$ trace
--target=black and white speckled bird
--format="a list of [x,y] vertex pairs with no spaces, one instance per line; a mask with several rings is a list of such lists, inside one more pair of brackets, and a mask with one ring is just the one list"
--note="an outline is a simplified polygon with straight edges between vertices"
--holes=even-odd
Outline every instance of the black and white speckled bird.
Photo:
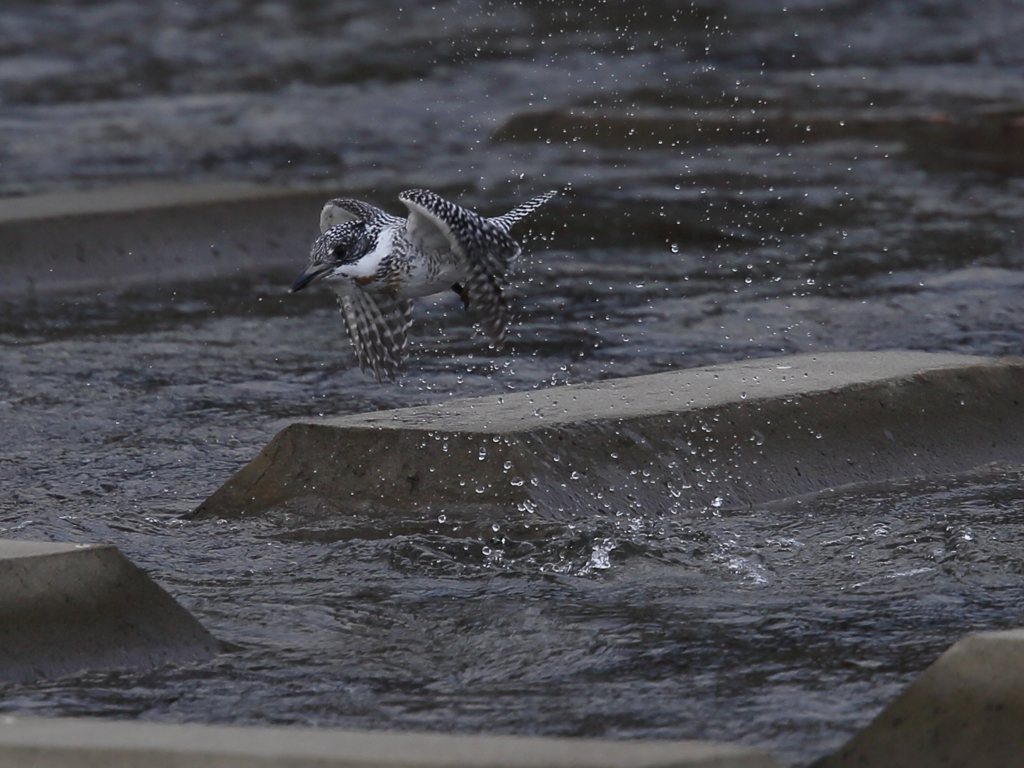
[[511,226],[556,195],[554,190],[523,203],[502,216],[486,218],[450,202],[427,190],[409,190],[398,195],[409,211],[408,219],[397,218],[366,202],[343,198],[327,201],[320,216],[321,235],[312,246],[308,267],[295,279],[290,292],[298,291],[322,278],[337,292],[342,314],[361,369],[370,369],[379,382],[384,374],[393,380],[403,363],[414,298],[454,289],[496,346],[505,340],[510,315],[503,291],[510,267],[522,251],[510,234]]

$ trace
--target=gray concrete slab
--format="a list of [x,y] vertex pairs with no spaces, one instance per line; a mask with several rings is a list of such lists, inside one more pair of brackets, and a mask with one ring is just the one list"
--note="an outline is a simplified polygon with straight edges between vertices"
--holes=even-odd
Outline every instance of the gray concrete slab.
[[740,506],[781,499],[848,484],[962,471],[992,462],[1024,462],[1024,361],[898,351],[818,354],[766,359],[624,379],[292,424],[276,435],[262,452],[197,508],[195,515],[238,516],[284,506],[296,510],[307,504],[345,509],[465,510],[476,517],[526,510],[549,516],[613,512],[635,507],[652,514],[697,506]]
[[257,766],[301,767],[364,766],[428,768],[772,768],[777,764],[763,751],[747,747],[692,741],[623,741],[342,731],[330,729],[252,728],[69,719],[28,719],[9,717],[0,719],[0,765],[15,767],[50,768],[105,766],[233,768]]
[[60,676],[88,669],[151,668],[168,663],[206,660],[223,648],[186,610],[113,546],[0,540],[0,682],[23,682]]
[[193,185],[163,183],[141,184],[83,192],[69,192],[0,200],[0,296],[77,289],[116,290],[140,283],[213,278],[276,266],[292,265],[299,269],[306,259],[310,243],[318,233],[318,215],[329,191],[299,191],[242,184]]
[[958,766],[974,768],[1005,768],[1024,764],[1024,628],[969,636],[951,647],[865,728],[859,732],[837,753],[815,763],[815,768],[839,768],[843,766],[870,766],[874,768],[931,768],[935,766]]

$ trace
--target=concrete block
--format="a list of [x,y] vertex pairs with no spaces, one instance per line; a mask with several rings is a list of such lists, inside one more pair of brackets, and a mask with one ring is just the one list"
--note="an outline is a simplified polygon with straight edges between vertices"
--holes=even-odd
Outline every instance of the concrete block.
[[903,145],[908,154],[928,167],[947,168],[951,166],[981,167],[1007,174],[1020,174],[1024,168],[1024,109],[1018,105],[1003,105],[964,112],[949,113],[905,106],[823,110],[762,109],[749,112],[730,109],[691,110],[673,109],[670,113],[660,110],[588,110],[584,109],[528,111],[511,116],[493,135],[493,141],[567,143],[582,141],[604,147],[635,150],[683,145],[691,147],[737,144],[806,144],[828,141],[896,142]]
[[150,668],[173,662],[206,660],[222,650],[221,645],[201,624],[113,546],[0,540],[0,682],[25,682],[43,678],[53,678],[89,669]]
[[949,139],[953,119],[934,110],[899,107],[883,108],[795,111],[774,108],[742,113],[732,109],[649,111],[557,110],[529,111],[511,116],[492,136],[493,141],[567,143],[582,141],[600,146],[619,149],[661,148],[667,146],[719,146],[729,144],[805,144],[824,141],[850,140],[926,142],[931,146]]
[[87,192],[60,193],[0,200],[0,296],[32,294],[71,289],[121,289],[136,283],[213,278],[277,266],[304,264],[313,238],[318,234],[316,217],[329,191],[299,191],[242,184],[189,185],[164,183],[131,185]]
[[899,351],[835,353],[757,360],[689,370],[292,424],[275,436],[263,451],[195,510],[194,515],[239,516],[284,506],[296,511],[307,504],[347,511],[466,512],[477,519],[522,511],[557,516],[643,509],[647,515],[697,507],[736,507],[791,497],[847,484],[962,471],[995,461],[1024,461],[1024,361]]
[[838,752],[815,763],[815,768],[838,768],[848,766],[869,766],[873,768],[931,768],[938,765],[956,768],[1002,768],[1024,765],[1024,628],[972,635],[952,646],[864,729],[858,733]]
[[342,731],[330,729],[255,728],[64,719],[29,719],[0,717],[0,764],[13,768],[118,767],[158,768],[251,768],[258,765],[285,768],[317,768],[365,766],[423,768],[716,768],[774,768],[777,764],[763,751],[747,747],[690,741],[623,741]]

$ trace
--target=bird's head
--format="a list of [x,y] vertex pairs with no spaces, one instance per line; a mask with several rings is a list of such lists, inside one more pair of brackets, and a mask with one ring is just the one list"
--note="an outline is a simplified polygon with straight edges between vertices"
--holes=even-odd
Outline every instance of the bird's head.
[[297,292],[315,281],[343,275],[345,266],[357,263],[371,248],[370,239],[365,222],[358,220],[350,220],[326,229],[312,246],[307,267],[294,281],[289,292]]

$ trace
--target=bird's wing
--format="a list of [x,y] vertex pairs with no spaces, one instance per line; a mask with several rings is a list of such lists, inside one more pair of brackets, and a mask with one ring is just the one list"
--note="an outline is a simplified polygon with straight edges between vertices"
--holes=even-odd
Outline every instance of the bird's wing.
[[384,223],[401,221],[395,217],[391,216],[379,208],[363,201],[347,198],[336,198],[325,203],[320,215],[320,229],[322,234],[333,226],[355,220],[359,220],[369,223]]
[[517,206],[506,214],[488,219],[489,222],[508,232],[514,224],[559,194],[559,190],[551,190],[541,195],[533,198]]
[[379,384],[384,374],[394,381],[404,361],[408,330],[411,324],[414,301],[410,299],[395,299],[382,294],[369,294],[355,287],[338,294],[342,315],[361,371],[370,368]]
[[449,249],[464,259],[468,267],[468,274],[464,282],[465,292],[470,309],[475,313],[484,330],[497,346],[505,340],[509,318],[508,306],[502,292],[510,264],[519,256],[520,247],[507,231],[476,214],[452,203],[427,190],[408,190],[398,196],[410,211],[406,226],[407,232],[413,243],[421,247],[427,245]]
[[[456,244],[453,240],[448,226],[434,213],[433,209],[425,207],[422,203],[416,200],[416,196],[434,194],[421,190],[410,190],[400,194],[399,199],[409,208],[409,213],[406,223],[406,232],[410,241],[419,249],[427,252],[455,250]],[[443,199],[435,195],[438,201],[445,203]]]

